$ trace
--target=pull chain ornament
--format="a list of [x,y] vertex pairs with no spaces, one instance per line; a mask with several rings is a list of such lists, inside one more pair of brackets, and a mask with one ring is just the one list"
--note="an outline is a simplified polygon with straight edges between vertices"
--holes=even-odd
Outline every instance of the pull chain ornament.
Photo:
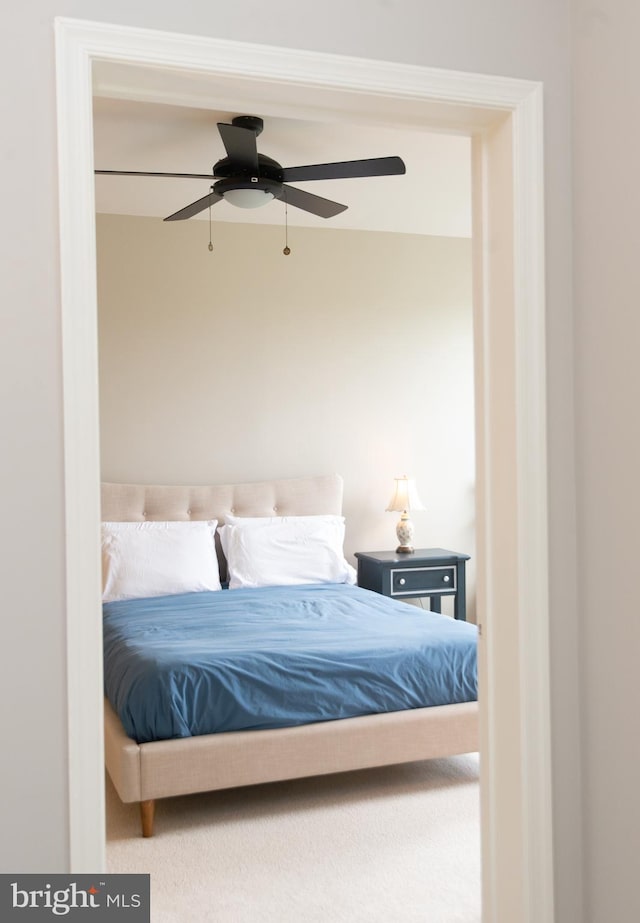
[[[211,253],[213,250],[211,227],[211,204],[209,204],[209,241],[208,248]],[[211,192],[213,192],[214,186],[211,187]]]
[[290,255],[291,251],[288,245],[288,204],[286,198],[286,192],[285,194],[285,246],[283,250],[283,255]]

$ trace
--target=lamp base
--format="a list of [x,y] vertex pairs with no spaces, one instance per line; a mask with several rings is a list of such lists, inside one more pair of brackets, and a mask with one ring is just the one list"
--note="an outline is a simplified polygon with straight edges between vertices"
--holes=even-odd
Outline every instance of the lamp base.
[[414,553],[415,549],[412,545],[400,545],[395,549],[396,553]]
[[414,535],[414,530],[413,523],[404,509],[396,527],[396,534],[399,544],[396,549],[396,553],[410,553],[414,552],[414,547],[412,543]]

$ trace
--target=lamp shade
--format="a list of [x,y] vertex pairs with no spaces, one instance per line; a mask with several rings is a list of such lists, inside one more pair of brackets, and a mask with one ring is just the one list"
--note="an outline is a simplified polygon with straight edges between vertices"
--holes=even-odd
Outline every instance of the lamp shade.
[[387,507],[386,511],[396,511],[403,512],[411,510],[426,510],[418,494],[414,479],[403,476],[394,479],[395,487],[390,501]]

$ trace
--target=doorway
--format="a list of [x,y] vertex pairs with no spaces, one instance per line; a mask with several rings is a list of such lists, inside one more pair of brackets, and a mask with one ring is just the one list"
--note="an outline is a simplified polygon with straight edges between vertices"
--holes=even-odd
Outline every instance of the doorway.
[[483,865],[483,919],[553,920],[549,718],[544,351],[544,284],[542,194],[541,88],[539,84],[344,58],[66,20],[56,21],[58,85],[67,537],[71,852],[73,871],[100,868],[104,861],[104,826],[100,664],[99,485],[91,70],[97,62],[131,87],[148,67],[180,69],[193,87],[203,75],[232,108],[276,107],[294,116],[301,106],[329,110],[336,119],[355,111],[373,121],[463,131],[473,137],[474,189],[474,288],[478,496],[478,608],[481,627]]

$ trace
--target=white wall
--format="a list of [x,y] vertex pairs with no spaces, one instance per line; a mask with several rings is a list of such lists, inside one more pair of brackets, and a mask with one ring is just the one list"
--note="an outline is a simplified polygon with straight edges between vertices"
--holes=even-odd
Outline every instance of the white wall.
[[337,472],[345,478],[346,552],[354,564],[353,552],[394,548],[397,514],[384,513],[396,475],[415,475],[427,512],[414,514],[416,547],[447,547],[470,554],[468,599],[470,618],[474,612],[474,418],[470,240],[342,230],[295,228],[290,231],[291,256],[282,255],[283,227],[259,225],[213,224],[214,252],[208,252],[207,222],[163,223],[160,219],[102,215],[97,216],[102,475],[105,480],[164,483],[222,483]]
[[640,729],[637,710],[640,631],[638,592],[640,433],[638,354],[640,346],[640,287],[638,274],[640,203],[640,133],[638,126],[640,71],[637,43],[640,32],[640,7],[636,0],[613,0],[598,6],[580,0],[574,3],[575,27],[574,55],[575,237],[577,468],[579,506],[578,541],[580,572],[580,632],[578,638],[583,674],[585,733],[583,738],[586,912],[587,923],[623,923],[640,919],[640,893],[637,880],[640,863],[640,797],[637,781],[640,758]]
[[[13,7],[0,62],[0,80],[12,90],[2,95],[3,167],[8,178],[3,194],[1,237],[3,305],[11,328],[0,340],[4,433],[10,433],[2,455],[3,513],[14,529],[3,559],[4,640],[12,655],[1,675],[0,697],[13,702],[26,674],[35,678],[5,719],[5,738],[12,740],[11,759],[2,761],[3,829],[17,832],[0,843],[1,868],[65,870],[68,860],[65,708],[62,429],[54,84],[53,16],[61,15],[463,70],[543,80],[545,85],[549,431],[549,476],[551,503],[551,622],[554,785],[558,919],[565,923],[583,920],[581,905],[578,752],[578,652],[576,642],[572,344],[570,223],[569,38],[568,0],[461,0],[445,5],[436,0],[328,0],[318,9],[293,0],[220,5],[198,0],[183,5],[163,0],[43,0]],[[33,522],[39,522],[37,569],[39,582],[34,581]]]

